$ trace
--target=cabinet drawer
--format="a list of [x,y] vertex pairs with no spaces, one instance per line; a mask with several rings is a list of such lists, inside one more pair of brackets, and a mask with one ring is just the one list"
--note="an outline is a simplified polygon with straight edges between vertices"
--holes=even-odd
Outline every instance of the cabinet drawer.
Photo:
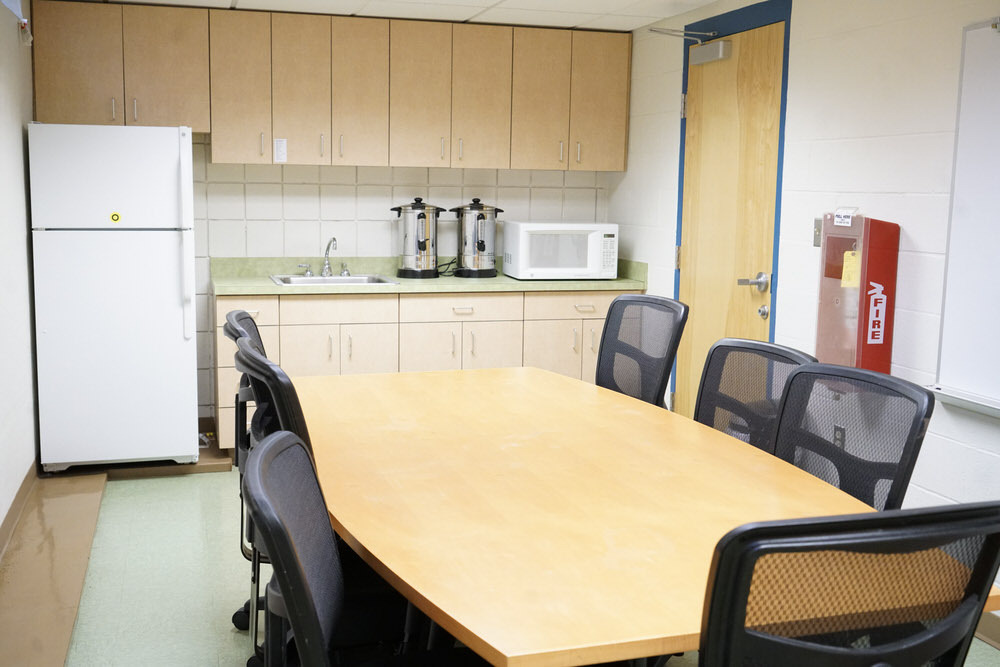
[[397,295],[345,295],[327,296],[297,295],[281,296],[280,301],[280,317],[282,325],[307,324],[374,323],[397,322],[399,308]]
[[[228,338],[223,332],[222,326],[216,328],[216,365],[220,367],[234,367],[234,355],[237,349],[235,343]],[[280,364],[279,343],[279,326],[259,326],[258,328],[266,355],[274,363]]]
[[237,392],[242,374],[232,367],[218,367],[216,375],[216,384],[217,406],[221,409],[225,407],[233,408],[235,402],[235,396]]
[[613,299],[624,292],[598,291],[571,292],[526,293],[524,297],[524,320],[553,319],[575,319],[590,318],[597,319],[604,318]]
[[399,318],[401,322],[491,321],[508,320],[521,320],[523,316],[523,293],[478,294],[474,293],[460,293],[458,294],[412,294],[400,295]]
[[216,298],[216,327],[222,327],[226,321],[226,314],[233,310],[246,310],[260,326],[271,325],[277,325],[279,321],[278,296],[221,296]]

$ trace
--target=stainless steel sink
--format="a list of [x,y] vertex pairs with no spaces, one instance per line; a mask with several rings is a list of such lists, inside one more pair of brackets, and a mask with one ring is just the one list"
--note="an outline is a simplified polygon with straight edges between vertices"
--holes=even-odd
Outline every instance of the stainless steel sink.
[[399,284],[381,275],[370,275],[362,274],[346,276],[306,276],[299,274],[270,275],[271,281],[280,286],[319,285],[350,285],[373,284]]

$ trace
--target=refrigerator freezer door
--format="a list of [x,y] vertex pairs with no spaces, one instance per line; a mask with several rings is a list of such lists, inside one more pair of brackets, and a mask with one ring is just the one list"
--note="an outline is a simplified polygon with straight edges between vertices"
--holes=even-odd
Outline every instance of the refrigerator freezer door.
[[29,166],[33,228],[40,229],[165,229],[188,228],[192,226],[191,132],[189,128],[55,125],[33,123],[28,126],[30,155]]
[[184,233],[175,231],[34,231],[33,238],[37,363],[41,461],[46,470],[59,470],[76,463],[173,459],[181,462],[198,460],[196,340],[185,335],[185,304],[193,299],[193,282],[184,279],[184,266],[192,258],[182,255]]

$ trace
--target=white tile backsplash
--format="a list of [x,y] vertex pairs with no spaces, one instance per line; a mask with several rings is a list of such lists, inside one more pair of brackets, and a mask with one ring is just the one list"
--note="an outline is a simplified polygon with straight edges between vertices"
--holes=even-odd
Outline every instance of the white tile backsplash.
[[283,165],[282,170],[284,183],[299,184],[318,184],[320,178],[318,165]]
[[272,257],[284,255],[284,223],[280,220],[248,220],[246,224],[246,256],[251,257]]
[[503,186],[511,186],[526,187],[531,184],[531,172],[526,170],[498,170],[498,185]]
[[282,186],[278,184],[247,183],[245,187],[246,191],[246,218],[257,220],[281,220],[283,216],[282,203]]
[[357,217],[358,221],[367,220],[384,220],[396,215],[389,210],[392,206],[392,190],[391,186],[375,185],[360,185],[357,189]]
[[320,166],[320,182],[332,184],[347,184],[354,185],[357,181],[357,168],[353,166]]
[[355,221],[357,214],[357,194],[355,185],[325,185],[320,185],[320,216],[321,220],[342,221]]
[[493,169],[465,169],[463,176],[463,184],[467,186],[493,186],[497,184],[497,170]]
[[426,185],[428,181],[428,168],[402,167],[394,167],[392,170],[392,183],[395,185],[407,185],[411,186],[420,185]]
[[237,257],[246,256],[246,223],[242,220],[208,220],[208,247],[210,256],[219,257]]
[[595,190],[591,188],[582,188],[578,189],[564,189],[563,196],[562,219],[568,221],[594,221],[596,213],[596,197]]
[[193,188],[193,209],[194,217],[204,219],[207,215],[207,187],[205,183],[201,182],[195,182]]
[[244,183],[244,165],[236,164],[208,163],[206,166],[206,181],[210,183]]
[[208,236],[208,220],[196,219],[194,222],[194,227],[195,257],[205,257],[209,256]]
[[268,183],[277,184],[282,182],[282,169],[281,165],[245,165],[246,172],[245,177],[247,183]]
[[562,187],[564,184],[564,172],[555,170],[532,170],[530,173],[530,184],[534,187]]
[[388,167],[371,167],[359,166],[357,169],[357,180],[358,184],[392,185],[392,168]]
[[[358,223],[352,219],[348,221],[322,221],[320,232],[322,250],[325,250],[326,245],[331,237],[335,237],[337,241],[337,248],[330,251],[330,256],[352,257],[357,255],[357,231]],[[339,264],[333,267],[339,272]]]
[[[393,231],[395,226],[392,221],[384,220],[367,220],[357,222],[357,257],[377,257],[386,255],[386,248],[393,249]],[[396,253],[390,252],[390,255]]]
[[491,204],[496,201],[497,195],[497,188],[494,186],[480,185],[478,186],[464,186],[462,190],[463,198],[463,204],[467,203],[471,203],[472,199],[479,198],[483,204]]
[[562,212],[562,199],[563,191],[559,188],[534,188],[531,190],[530,211],[530,219],[537,220],[560,220]]
[[441,168],[429,168],[429,184],[433,186],[436,185],[461,185],[463,180],[463,170],[459,169]]
[[498,187],[497,206],[504,211],[498,217],[508,220],[525,221],[530,220],[530,202],[531,190],[527,187]]
[[393,186],[391,195],[393,206],[399,206],[411,203],[418,197],[427,202],[435,204],[437,202],[429,202],[428,197],[428,188],[424,186],[405,185],[407,186]]
[[[285,220],[284,225],[284,255],[293,257],[316,256],[322,252],[320,237],[320,224],[318,220],[313,221],[297,220]],[[318,272],[319,267],[313,266],[313,271]]]
[[300,185],[292,184],[282,186],[283,198],[283,216],[285,220],[318,220],[320,216],[319,185],[306,184]]
[[218,219],[243,220],[245,215],[245,202],[244,185],[240,183],[209,183],[207,187],[207,200],[206,217],[210,219]]

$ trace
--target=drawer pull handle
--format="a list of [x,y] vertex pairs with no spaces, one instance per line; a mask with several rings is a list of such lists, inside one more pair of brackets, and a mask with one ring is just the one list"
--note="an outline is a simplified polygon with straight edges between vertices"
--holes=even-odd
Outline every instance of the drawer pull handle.
[[465,307],[453,307],[452,309],[454,314],[468,314],[470,315],[474,313],[474,307],[470,306]]
[[331,332],[328,336],[328,359],[333,359],[334,340],[334,336]]
[[577,350],[577,340],[578,332],[577,328],[573,328],[572,347],[572,349],[575,353]]
[[451,334],[451,342],[452,340],[451,349],[451,356],[454,357],[456,353],[456,336],[454,331],[452,331]]
[[471,355],[474,356],[476,355],[475,348],[475,337],[474,332],[470,332],[471,348]]
[[595,306],[591,304],[575,304],[575,309],[579,311],[590,312],[595,312],[596,310]]
[[348,334],[348,359],[352,361],[353,351],[353,339],[351,334]]
[[596,338],[595,329],[591,327],[591,349],[593,352],[597,352],[596,345]]

